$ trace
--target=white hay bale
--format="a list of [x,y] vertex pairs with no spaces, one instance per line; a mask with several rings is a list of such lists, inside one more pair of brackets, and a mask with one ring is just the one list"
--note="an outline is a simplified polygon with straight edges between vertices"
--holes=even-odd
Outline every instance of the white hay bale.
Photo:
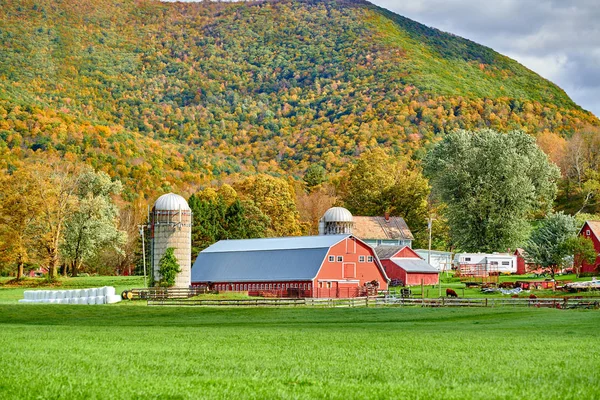
[[96,304],[105,304],[106,302],[106,297],[104,296],[98,296],[96,299]]
[[92,305],[96,304],[96,296],[91,296],[87,298],[88,300],[88,305]]
[[72,297],[68,299],[68,304],[78,304],[78,298]]
[[69,300],[64,298],[60,299],[57,299],[57,303],[60,304],[68,304]]
[[77,298],[82,297],[82,290],[80,289],[76,289],[74,290],[73,291],[73,298]]
[[111,286],[109,286],[105,288],[105,296],[114,296],[116,292],[115,293],[115,288]]
[[98,296],[98,292],[97,288],[90,288],[92,289],[88,289],[88,294],[90,297],[94,297]]
[[25,300],[32,300],[34,299],[33,294],[35,294],[31,291],[24,291],[23,294]]
[[64,297],[65,299],[69,299],[73,297],[73,290],[65,290],[64,293]]
[[55,291],[47,291],[47,296],[45,292],[44,298],[53,300],[57,298],[56,297],[57,292]]
[[97,288],[97,296],[105,296],[106,294],[106,287],[99,287],[101,288]]
[[108,304],[112,304],[120,302],[122,300],[120,295],[114,295],[114,294],[110,296],[106,296],[106,303]]
[[57,291],[56,292],[56,297],[54,297],[58,300],[66,298],[65,297],[65,291],[63,290],[59,290]]
[[88,304],[88,298],[86,297],[81,297],[77,298],[77,304]]

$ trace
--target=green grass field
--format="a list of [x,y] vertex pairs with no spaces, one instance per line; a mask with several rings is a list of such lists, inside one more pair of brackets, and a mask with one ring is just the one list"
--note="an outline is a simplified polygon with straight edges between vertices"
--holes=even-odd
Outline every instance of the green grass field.
[[439,399],[600,399],[600,345],[599,340],[600,312],[591,310],[515,309],[432,309],[410,308],[342,309],[242,309],[37,305],[5,305],[0,305],[0,398],[128,399],[133,398],[237,398],[360,399],[406,398]]

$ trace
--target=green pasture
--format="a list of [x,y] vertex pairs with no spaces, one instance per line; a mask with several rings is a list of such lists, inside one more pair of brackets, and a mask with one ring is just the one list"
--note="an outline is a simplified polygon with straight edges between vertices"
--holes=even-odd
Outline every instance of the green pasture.
[[118,294],[127,289],[138,288],[144,287],[143,281],[143,277],[137,276],[132,276],[128,277],[122,276],[83,276],[81,277],[73,277],[59,278],[54,282],[50,284],[43,278],[26,278],[17,284],[11,283],[13,278],[0,277],[0,304],[16,304],[18,300],[23,298],[23,292],[26,290],[63,290],[98,287],[109,286],[113,286]]
[[130,399],[134,398],[281,399],[382,399],[386,398],[437,399],[600,399],[600,345],[599,340],[600,312],[592,310],[516,309],[457,309],[390,308],[352,309],[191,308],[40,305],[5,305],[0,305],[0,345],[2,349],[0,368],[0,398]]

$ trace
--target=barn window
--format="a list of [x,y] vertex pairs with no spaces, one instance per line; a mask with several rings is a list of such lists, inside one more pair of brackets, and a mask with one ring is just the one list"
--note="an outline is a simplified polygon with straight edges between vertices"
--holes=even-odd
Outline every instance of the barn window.
[[510,265],[510,262],[508,261],[502,261],[502,265],[506,265],[506,266]]
[[322,288],[323,287],[323,283],[321,282],[319,282],[319,288]]
[[343,262],[343,256],[337,256],[337,262]]
[[328,257],[328,261],[330,262],[334,262],[335,260],[335,256],[331,255]]
[[366,256],[362,255],[360,256],[359,257],[359,262],[364,263],[365,261],[365,257]]
[[327,282],[327,288],[330,289],[331,289],[331,282]]
[[367,258],[368,262],[373,262],[373,256],[368,256]]
[[466,257],[465,256],[464,261],[471,261],[471,258],[470,257]]
[[590,232],[591,233],[589,229],[587,230],[586,231],[586,235],[589,236],[590,236]]
[[[310,284],[308,284],[308,289],[311,289],[312,285]],[[305,285],[305,290],[306,288],[306,283]]]

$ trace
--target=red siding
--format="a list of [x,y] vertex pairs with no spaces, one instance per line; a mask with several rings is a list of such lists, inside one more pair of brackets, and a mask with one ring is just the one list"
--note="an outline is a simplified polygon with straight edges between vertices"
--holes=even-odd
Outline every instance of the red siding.
[[[587,222],[586,222],[580,231],[580,235],[587,238],[591,239],[593,243],[597,253],[600,254],[600,241],[589,226]],[[581,273],[589,273],[598,271],[598,267],[600,266],[600,256],[598,256],[594,264],[590,264],[585,262],[583,263]]]
[[519,275],[527,274],[526,273],[526,264],[525,260],[521,254],[518,251],[514,253],[517,257],[517,269],[516,273]]
[[[377,265],[375,253],[371,247],[351,237],[331,247],[316,278],[313,283],[315,290],[314,297],[355,297],[359,293],[363,291],[368,282],[375,281],[379,282],[378,290],[387,290],[387,282],[385,277]],[[364,261],[360,261],[360,256],[364,256]],[[329,259],[330,255],[334,257],[332,262]],[[341,255],[342,261],[337,260]],[[368,261],[371,256],[373,261]]]
[[380,260],[383,266],[386,273],[391,280],[396,279],[401,281],[407,286],[421,285],[421,280],[422,278],[425,285],[432,285],[438,283],[439,273],[408,273],[392,261],[388,259],[386,260]]

